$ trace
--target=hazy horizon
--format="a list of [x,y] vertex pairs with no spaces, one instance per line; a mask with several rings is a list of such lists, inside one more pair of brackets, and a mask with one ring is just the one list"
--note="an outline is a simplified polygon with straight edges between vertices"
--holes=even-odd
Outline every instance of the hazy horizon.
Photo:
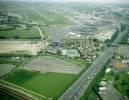
[[[129,0],[103,0],[105,1],[99,0],[26,0],[29,1],[35,1],[36,2],[41,1],[39,2],[44,1],[51,1],[55,2],[53,1],[64,2],[101,2],[99,3],[103,2],[101,3],[105,2],[109,2],[110,4],[110,2],[123,3],[129,3]],[[3,1],[27,1],[25,0],[0,0]]]

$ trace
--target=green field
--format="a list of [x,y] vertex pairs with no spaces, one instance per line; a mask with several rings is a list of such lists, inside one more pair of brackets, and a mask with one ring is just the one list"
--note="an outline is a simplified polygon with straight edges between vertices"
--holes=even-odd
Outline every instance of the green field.
[[24,13],[24,15],[25,19],[29,21],[33,21],[37,22],[42,25],[51,25],[62,24],[60,25],[65,24],[63,25],[67,24],[66,25],[70,22],[69,21],[66,17],[63,16],[65,15],[58,14],[54,12],[50,11],[46,9],[37,8],[34,8],[30,9],[26,9]]
[[12,73],[9,73],[7,77],[5,77],[5,80],[14,84],[22,87],[33,91],[45,96],[49,97],[53,97],[57,95],[65,89],[66,86],[70,84],[72,80],[76,78],[76,75],[68,74],[51,73],[42,73],[33,71],[33,72],[25,70],[18,69]]
[[39,33],[38,30],[37,30],[33,28],[29,29],[31,30],[20,29],[21,28],[14,30],[8,30],[0,31],[0,38],[5,39],[15,38],[16,39],[40,39],[41,38]]
[[[52,11],[53,9],[51,7],[47,9],[43,9],[46,8],[42,6],[46,6],[45,4],[37,6],[32,4],[27,4],[23,2],[19,5],[18,3],[12,3],[8,2],[7,4],[2,2],[0,8],[0,18],[8,19],[7,18],[8,14],[10,14],[12,16],[17,16],[17,20],[15,17],[15,19],[11,21],[8,21],[2,22],[6,25],[0,24],[0,39],[8,39],[12,38],[19,39],[38,39],[40,38],[40,34],[39,34],[38,30],[37,30],[33,27],[32,27],[28,30],[20,28],[25,25],[20,23],[29,23],[33,22],[41,26],[43,31],[44,27],[47,28],[45,27],[49,28],[49,26],[54,25],[60,25],[62,26],[67,25],[71,23],[69,19],[63,14],[58,13],[54,11]],[[6,17],[3,17],[3,15],[6,15]],[[6,7],[6,8],[4,7],[5,5]],[[17,29],[14,29],[15,28]]]
[[114,78],[113,85],[123,96],[128,96],[129,98],[129,74],[128,76],[127,72],[119,72],[115,73],[112,69],[110,72],[105,74],[104,78],[109,81],[112,81]]
[[117,90],[118,88],[118,90],[124,97],[126,95],[129,99],[129,74],[128,74],[124,72],[125,73],[122,73],[116,74],[115,79],[114,85]]
[[[33,5],[33,3],[27,4],[23,2],[21,2],[20,6],[19,4],[15,2],[16,3],[9,3],[11,2],[6,3],[6,4],[2,2],[1,5],[0,9],[0,13],[8,13],[8,12],[20,15],[21,16],[23,16],[20,19],[20,20],[25,21],[33,21],[39,23],[37,24],[46,25],[58,25],[56,24],[62,25],[66,25],[70,23],[69,19],[64,16],[66,15],[62,14],[52,11],[54,9],[52,8],[47,5],[42,3],[41,6],[39,3],[37,7],[37,5]],[[2,6],[6,6],[6,8],[4,7]]]
[[47,21],[45,17],[44,20],[45,22],[46,20],[46,23],[51,25],[54,24],[69,24],[69,20],[65,17],[63,16],[65,15],[58,14],[49,10],[45,9],[39,10],[41,13],[47,17]]

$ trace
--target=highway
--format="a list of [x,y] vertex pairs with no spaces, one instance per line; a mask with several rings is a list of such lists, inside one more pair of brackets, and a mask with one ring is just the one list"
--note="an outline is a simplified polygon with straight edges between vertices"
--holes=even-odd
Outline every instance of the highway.
[[[115,46],[111,46],[105,51],[104,52],[104,53],[95,60],[93,64],[89,67],[89,69],[84,72],[71,86],[72,87],[70,87],[65,91],[63,95],[60,96],[59,100],[79,100],[81,96],[83,96],[85,92],[90,85],[93,80],[95,77],[101,70],[108,61],[113,55],[114,51],[117,47]],[[112,44],[113,45],[118,45],[119,43],[126,34],[128,31],[129,30],[125,30],[121,32],[119,32],[119,34],[116,38]]]

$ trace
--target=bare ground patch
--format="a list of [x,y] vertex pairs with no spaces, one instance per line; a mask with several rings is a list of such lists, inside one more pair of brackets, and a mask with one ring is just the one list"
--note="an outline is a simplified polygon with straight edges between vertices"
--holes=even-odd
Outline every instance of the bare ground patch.
[[11,41],[7,40],[3,40],[1,41],[0,42],[0,54],[4,53],[8,53],[20,51],[25,51],[33,55],[36,55],[39,50],[40,52],[40,48],[46,47],[42,44],[42,42],[33,43],[30,41],[24,41],[10,40]]
[[11,71],[15,66],[11,64],[0,64],[0,76],[1,76]]
[[69,62],[65,60],[60,59],[55,57],[45,56],[41,57],[39,57],[34,59],[28,64],[23,67],[25,69],[30,70],[34,70],[44,72],[53,72],[62,73],[77,74],[82,70],[82,67],[78,65],[71,62]]

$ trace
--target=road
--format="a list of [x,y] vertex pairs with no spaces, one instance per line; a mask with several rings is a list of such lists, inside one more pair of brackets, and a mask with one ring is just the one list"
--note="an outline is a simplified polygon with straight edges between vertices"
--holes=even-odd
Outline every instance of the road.
[[40,27],[36,26],[33,27],[36,28],[38,30],[41,37],[41,41],[40,42],[39,41],[40,45],[39,47],[41,51],[41,49],[44,50],[44,53],[46,49],[44,48],[48,48],[47,47],[49,44],[45,37],[45,36]]
[[22,88],[10,83],[3,80],[0,80],[0,90],[1,88],[3,92],[4,91],[14,96],[15,97],[22,98],[24,100],[44,100],[45,99],[46,100],[46,97],[35,92]]
[[37,26],[34,27],[39,31],[41,38],[42,40],[44,37],[44,36],[41,29]]
[[[81,96],[83,96],[85,92],[89,86],[90,84],[98,73],[99,73],[104,66],[113,55],[114,50],[118,47],[114,46],[111,46],[105,51],[104,52],[104,53],[94,61],[94,63],[90,66],[88,70],[87,70],[73,83],[70,88],[68,88],[62,96],[60,96],[59,100],[79,100]],[[126,35],[127,31],[127,30],[124,31],[119,33],[118,37],[116,37],[116,38],[112,44],[114,45],[118,45],[122,38]]]

